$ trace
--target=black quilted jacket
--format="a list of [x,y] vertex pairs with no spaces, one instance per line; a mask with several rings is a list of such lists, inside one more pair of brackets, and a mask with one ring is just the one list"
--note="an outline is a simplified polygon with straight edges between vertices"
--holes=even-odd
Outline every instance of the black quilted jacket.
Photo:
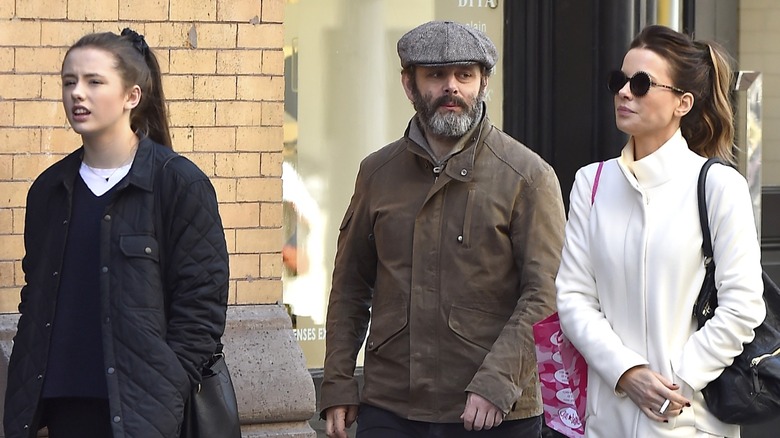
[[[200,380],[199,367],[209,358],[224,330],[228,289],[228,256],[214,189],[206,175],[188,160],[145,138],[140,144],[129,175],[118,184],[114,203],[108,207],[101,223],[100,237],[102,342],[114,438],[177,437],[185,401],[193,384]],[[46,366],[55,305],[70,212],[70,202],[82,155],[79,149],[43,172],[33,184],[28,194],[24,235],[26,252],[23,262],[26,283],[21,292],[20,317],[9,366],[4,416],[5,435],[10,438],[32,438],[40,424],[39,402]]]

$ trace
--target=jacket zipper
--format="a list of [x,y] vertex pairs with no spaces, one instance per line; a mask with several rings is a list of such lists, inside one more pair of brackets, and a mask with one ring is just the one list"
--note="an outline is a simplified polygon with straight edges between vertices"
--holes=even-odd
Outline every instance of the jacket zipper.
[[442,165],[437,166],[433,167],[434,179],[434,183],[436,183],[438,179],[438,178],[442,171],[444,166]]
[[780,348],[771,353],[769,353],[753,358],[750,363],[750,367],[752,376],[753,390],[753,394],[758,393],[761,388],[759,378],[759,374],[758,365],[765,359],[772,358],[780,354]]
[[751,367],[754,368],[756,367],[765,359],[773,357],[780,355],[780,348],[778,348],[778,349],[771,353],[769,353],[756,357],[751,360]]

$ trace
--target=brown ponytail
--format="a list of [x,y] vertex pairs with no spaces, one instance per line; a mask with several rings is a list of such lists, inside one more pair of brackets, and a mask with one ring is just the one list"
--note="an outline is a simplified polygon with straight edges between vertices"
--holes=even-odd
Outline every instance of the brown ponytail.
[[718,44],[711,42],[695,41],[686,35],[660,25],[652,25],[644,28],[631,44],[631,48],[643,48],[653,51],[669,63],[671,78],[675,86],[692,93],[694,97],[694,106],[681,120],[681,131],[691,150],[705,157],[718,157],[728,162],[734,163],[733,147],[734,133],[733,111],[730,99],[730,92],[732,85],[732,71],[730,59]]

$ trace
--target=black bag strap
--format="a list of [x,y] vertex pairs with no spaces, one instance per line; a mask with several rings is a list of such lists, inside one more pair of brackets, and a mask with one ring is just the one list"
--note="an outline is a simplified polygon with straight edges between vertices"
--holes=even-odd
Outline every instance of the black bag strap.
[[699,216],[703,238],[702,246],[705,257],[712,259],[714,256],[710,229],[708,223],[708,217],[706,201],[706,192],[705,188],[706,184],[706,178],[709,168],[716,163],[725,164],[720,158],[714,157],[707,160],[702,167],[698,179],[697,192]]

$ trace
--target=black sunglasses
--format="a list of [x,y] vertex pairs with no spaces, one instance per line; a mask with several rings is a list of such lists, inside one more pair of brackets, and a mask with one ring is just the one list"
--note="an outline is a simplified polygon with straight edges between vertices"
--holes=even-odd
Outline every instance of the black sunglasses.
[[648,73],[641,71],[635,73],[632,77],[628,77],[622,71],[616,70],[609,74],[607,86],[610,91],[614,94],[618,94],[620,90],[624,87],[627,82],[630,83],[630,91],[634,96],[639,97],[646,95],[651,87],[662,87],[680,93],[685,93],[685,91],[679,88],[668,85],[659,84],[653,81]]

